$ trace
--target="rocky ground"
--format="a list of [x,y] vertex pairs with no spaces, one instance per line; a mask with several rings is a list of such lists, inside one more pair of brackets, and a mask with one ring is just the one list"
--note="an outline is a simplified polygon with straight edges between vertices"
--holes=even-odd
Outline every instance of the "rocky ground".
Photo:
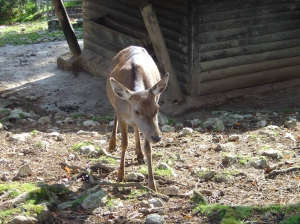
[[134,137],[131,129],[129,136],[129,146],[126,156],[126,166],[127,182],[120,185],[115,182],[119,162],[120,148],[111,154],[106,151],[110,134],[113,111],[105,96],[105,80],[82,72],[69,72],[59,70],[56,65],[56,58],[67,50],[67,44],[60,42],[16,47],[8,46],[0,49],[0,68],[0,79],[0,219],[3,224],[12,219],[12,223],[103,223],[280,223],[299,223],[300,213],[300,183],[299,164],[300,150],[299,99],[300,87],[237,99],[220,105],[213,105],[186,112],[177,117],[159,116],[159,121],[163,134],[163,140],[158,144],[153,146],[153,161],[158,194],[147,190],[147,167],[137,163],[134,151]]

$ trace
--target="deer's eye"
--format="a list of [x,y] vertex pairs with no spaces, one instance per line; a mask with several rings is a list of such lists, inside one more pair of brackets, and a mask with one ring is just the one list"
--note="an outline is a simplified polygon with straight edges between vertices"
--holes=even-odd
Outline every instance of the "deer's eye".
[[139,111],[136,111],[135,109],[135,115],[140,115]]

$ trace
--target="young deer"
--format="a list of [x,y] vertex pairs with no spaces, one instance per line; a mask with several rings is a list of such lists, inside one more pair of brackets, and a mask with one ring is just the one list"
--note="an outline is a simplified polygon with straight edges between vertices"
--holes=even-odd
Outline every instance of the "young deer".
[[139,163],[143,163],[143,155],[141,148],[139,130],[143,133],[144,139],[144,151],[147,159],[148,171],[148,187],[156,191],[152,168],[152,164],[151,143],[158,143],[161,139],[161,133],[159,129],[157,117],[159,108],[158,102],[160,96],[166,89],[169,77],[168,73],[161,79],[157,66],[151,57],[144,48],[134,46],[130,46],[119,52],[112,60],[112,69],[110,74],[107,79],[107,91],[108,97],[115,110],[114,124],[109,146],[109,151],[113,151],[116,146],[116,136],[118,124],[121,134],[121,146],[122,152],[120,165],[118,173],[118,181],[123,181],[125,173],[124,167],[125,157],[125,153],[128,146],[128,125],[133,126],[135,137],[137,159]]

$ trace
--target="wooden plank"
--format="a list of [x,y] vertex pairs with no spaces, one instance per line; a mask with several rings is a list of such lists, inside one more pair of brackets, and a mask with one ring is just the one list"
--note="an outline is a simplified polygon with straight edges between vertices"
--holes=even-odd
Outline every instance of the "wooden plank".
[[188,74],[182,72],[177,70],[174,68],[174,71],[177,77],[178,81],[183,82],[181,83],[189,84],[189,78]]
[[172,65],[175,69],[182,72],[187,74],[188,76],[189,72],[189,65],[184,64],[173,59],[172,56],[170,56]]
[[151,0],[151,3],[155,6],[175,12],[182,15],[188,16],[188,9],[187,4],[183,5],[181,4],[177,4],[177,3],[173,1],[163,0],[165,1],[157,0]]
[[259,44],[243,46],[239,47],[225,49],[201,53],[199,52],[200,57],[202,62],[207,61],[215,60],[230,57],[232,57],[259,53],[277,50],[289,48],[300,46],[300,38],[297,39],[285,40],[273,42]]
[[176,41],[168,39],[169,38],[164,37],[164,38],[166,45],[168,48],[183,54],[186,55],[188,55],[189,51],[189,49],[188,45],[176,42]]
[[[89,37],[84,40],[84,48],[87,49],[91,50],[96,53],[109,59],[112,59],[121,49],[116,48],[115,50],[108,49],[112,47],[110,47],[107,45],[104,47],[100,45],[99,44],[97,40],[96,41],[94,37]],[[105,44],[105,42],[102,42],[102,44]]]
[[84,31],[93,35],[101,40],[104,40],[109,43],[112,43],[117,46],[121,48],[124,48],[131,45],[139,46],[143,46],[143,44],[141,40],[131,37],[109,28],[101,25],[97,23],[90,20],[86,20],[84,24],[85,25],[84,30]]
[[295,2],[293,3],[285,3],[278,5],[274,5],[259,7],[234,10],[222,12],[218,12],[205,14],[199,14],[198,17],[198,22],[199,24],[206,23],[211,23],[221,21],[238,19],[248,17],[253,17],[265,15],[273,14],[290,11],[296,11],[300,9],[300,2]]
[[[258,63],[244,65],[226,68],[224,69],[215,70],[207,72],[203,72],[199,74],[201,82],[201,83],[228,78],[238,76],[242,76],[248,74],[260,72],[264,71],[277,69],[285,67],[293,66],[298,65],[300,64],[300,56],[296,57],[288,58],[285,58],[276,60],[260,62]],[[300,72],[299,75],[300,77]]]
[[237,28],[226,30],[209,32],[205,33],[199,33],[199,43],[208,43],[221,41],[240,38],[243,38],[251,36],[257,36],[272,33],[287,31],[300,28],[300,19],[296,20],[286,22],[286,21],[269,24],[263,24],[252,26]]
[[[287,12],[272,14],[242,18],[231,20],[227,20],[218,22],[201,24],[198,25],[198,30],[200,33],[231,29],[235,28],[251,26],[255,26],[261,24],[267,24],[279,22],[295,20],[300,18],[300,11],[290,11],[288,12]],[[299,3],[299,7],[300,9],[300,5]]]
[[199,51],[200,53],[204,52],[217,50],[222,49],[232,48],[239,47],[256,44],[273,42],[276,41],[280,41],[285,40],[287,41],[291,39],[298,38],[300,37],[300,29],[295,29],[297,30],[291,30],[283,32],[269,34],[258,36],[249,37],[237,39],[235,39],[223,41],[198,45]]
[[[198,9],[198,13],[201,14],[218,12],[222,12],[226,11],[243,9],[248,8],[256,7],[260,7],[270,5],[281,4],[284,2],[281,0],[263,0],[265,1],[257,0],[250,0],[252,1],[246,0],[238,0],[234,1],[222,1],[215,3],[209,2],[211,1],[206,1],[205,4],[199,4]],[[285,0],[284,3],[290,3],[297,2],[297,0]]]
[[155,11],[159,19],[161,18],[165,18],[174,22],[181,25],[186,26],[188,25],[188,20],[187,16],[176,13],[172,11],[161,8],[158,6],[153,5]]
[[171,58],[175,59],[175,60],[187,65],[189,64],[189,57],[186,55],[173,50],[169,48],[168,49],[169,53]]
[[82,6],[82,14],[83,22],[84,24],[84,19],[90,19],[99,18],[104,16],[104,14],[102,14],[91,9],[86,7]]
[[296,78],[299,78],[300,65],[295,66],[287,67],[272,70],[264,71],[241,76],[232,77],[230,78],[217,80],[209,82],[201,83],[199,85],[199,95],[205,95],[214,93],[227,91],[236,89],[240,89],[252,86],[275,82]]
[[202,70],[201,72],[211,71],[214,70],[226,68],[236,66],[250,64],[266,61],[299,56],[300,54],[300,46],[296,47],[278,50],[260,53],[249,55],[238,56],[234,57],[221,59],[212,61],[202,62],[201,61],[200,66]]

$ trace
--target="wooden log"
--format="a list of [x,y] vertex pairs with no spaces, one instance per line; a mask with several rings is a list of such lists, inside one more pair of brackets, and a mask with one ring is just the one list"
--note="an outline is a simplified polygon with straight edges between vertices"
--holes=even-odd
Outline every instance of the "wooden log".
[[[96,37],[88,35],[84,42],[84,45],[85,49],[88,49],[93,51],[98,54],[107,58],[111,60],[122,48],[118,48],[115,46],[110,45],[110,44],[100,40],[98,41]],[[104,46],[102,46],[98,43],[101,41]]]
[[268,24],[263,24],[245,27],[236,28],[227,30],[216,31],[204,33],[199,33],[199,42],[202,43],[208,43],[221,41],[233,39],[243,38],[251,36],[258,36],[267,34],[272,33],[282,32],[300,28],[300,19],[296,20],[288,21],[281,21],[276,23]]
[[215,22],[211,23],[199,24],[198,27],[199,32],[203,33],[204,32],[210,32],[214,31],[231,29],[241,27],[254,26],[260,24],[270,24],[278,22],[286,21],[287,22],[297,19],[299,19],[299,12],[297,11],[287,11],[289,12],[284,12],[280,13],[263,15],[259,16],[252,16],[244,18],[240,18],[233,20],[228,20]]
[[300,65],[295,65],[297,66],[286,67],[273,70],[264,71],[241,76],[231,77],[226,79],[222,79],[209,82],[201,83],[199,85],[199,95],[206,95],[214,93],[227,91],[236,89],[240,89],[252,86],[275,82],[296,78],[299,78]]
[[226,68],[236,66],[261,62],[286,58],[299,56],[300,54],[300,46],[296,47],[278,50],[260,53],[247,55],[233,57],[216,60],[211,61],[203,62],[200,63],[201,68],[201,72],[211,71],[214,70]]
[[282,13],[280,12],[293,11],[298,11],[300,8],[300,2],[296,2],[292,3],[286,3],[275,5],[266,6],[260,7],[249,8],[236,10],[231,10],[230,13],[228,11],[222,12],[211,12],[203,14],[199,14],[198,17],[198,22],[199,24],[208,23],[219,22],[217,21],[233,20],[248,17],[256,17],[264,15]]
[[149,4],[145,6],[140,8],[142,16],[144,21],[154,49],[159,65],[163,68],[165,73],[169,72],[170,76],[169,83],[171,90],[173,99],[179,102],[182,102],[184,98],[179,85],[178,82],[177,78],[172,67],[169,54],[160,28],[155,14],[152,8],[152,4]]
[[242,76],[248,74],[265,71],[270,70],[278,69],[280,68],[298,65],[300,64],[300,56],[296,57],[288,58],[278,59],[280,60],[265,61],[257,63],[238,66],[206,72],[199,73],[200,79],[199,79],[201,83],[203,83],[221,79],[224,79],[237,76]]
[[124,34],[109,28],[90,20],[86,20],[85,23],[84,31],[93,35],[96,37],[109,43],[113,43],[116,47],[117,46],[121,48],[124,48],[131,45],[139,46],[143,46],[143,42],[140,40]]
[[259,36],[255,36],[237,39],[234,39],[223,41],[198,45],[199,50],[199,54],[200,53],[222,49],[239,47],[256,44],[273,42],[282,40],[287,41],[291,39],[299,38],[300,36],[300,29],[294,29],[296,30],[291,30],[283,32],[273,33]]
[[289,48],[297,47],[300,46],[300,38],[296,38],[298,39],[285,40],[273,42],[257,44],[253,45],[242,46],[234,48],[223,49],[219,50],[206,52],[202,53],[199,52],[201,59],[202,62],[207,61],[215,60],[225,58],[238,56],[247,55],[265,52],[284,49]]
[[72,54],[76,56],[80,55],[81,54],[81,50],[76,37],[72,26],[70,22],[64,6],[62,2],[62,0],[51,0],[53,5],[55,9],[55,12],[59,20],[63,30],[65,36],[69,47]]

